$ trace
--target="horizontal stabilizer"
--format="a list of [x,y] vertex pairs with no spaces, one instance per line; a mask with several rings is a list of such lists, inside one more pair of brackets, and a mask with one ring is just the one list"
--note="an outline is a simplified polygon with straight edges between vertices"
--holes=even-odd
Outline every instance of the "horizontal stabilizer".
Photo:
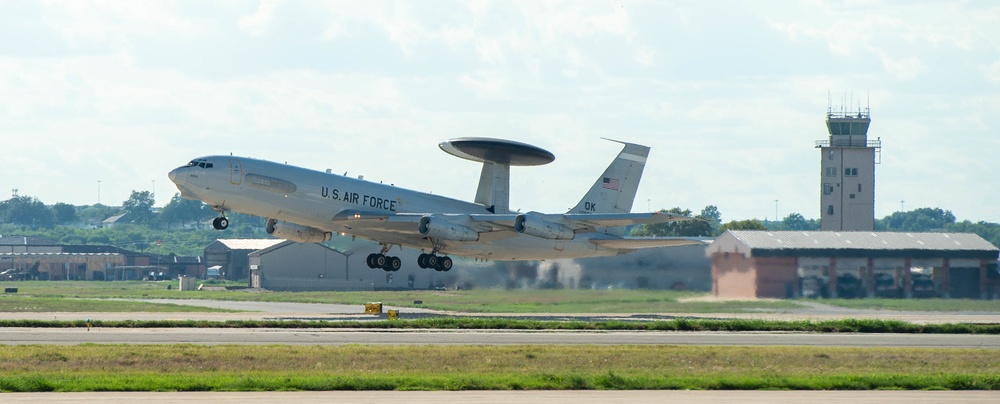
[[633,250],[646,248],[667,247],[690,245],[704,245],[712,242],[713,238],[679,237],[664,237],[662,238],[634,238],[612,239],[590,239],[592,243],[600,247],[624,250]]
[[662,212],[650,212],[648,213],[616,213],[594,214],[567,214],[561,215],[564,219],[574,224],[574,228],[581,229],[603,227],[610,227],[651,224],[690,220],[698,220],[698,219],[686,216]]

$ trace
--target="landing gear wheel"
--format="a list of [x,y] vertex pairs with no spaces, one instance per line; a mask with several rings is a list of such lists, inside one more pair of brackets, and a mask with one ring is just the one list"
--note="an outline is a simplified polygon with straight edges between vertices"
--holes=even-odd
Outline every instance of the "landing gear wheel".
[[214,228],[217,230],[224,230],[228,228],[229,223],[228,219],[224,216],[219,216],[221,217],[214,218],[212,223]]
[[436,269],[439,265],[440,259],[439,257],[433,254],[428,254],[427,258],[425,259],[426,267],[427,268],[432,268]]
[[385,268],[387,263],[387,258],[385,255],[381,254],[375,254],[375,256],[372,261],[373,265],[374,263],[374,268]]
[[376,264],[375,263],[375,258],[378,254],[374,253],[367,255],[366,262],[367,266],[371,269],[373,269],[377,268]]
[[446,257],[440,257],[436,267],[439,271],[446,272],[450,270],[453,266],[453,262],[450,257],[444,256]]
[[388,272],[393,272],[398,271],[401,267],[401,260],[397,257],[385,257],[385,264],[383,267],[384,270]]
[[427,264],[427,256],[430,254],[422,253],[418,256],[418,257],[417,261],[418,265],[421,269],[425,269],[429,267]]

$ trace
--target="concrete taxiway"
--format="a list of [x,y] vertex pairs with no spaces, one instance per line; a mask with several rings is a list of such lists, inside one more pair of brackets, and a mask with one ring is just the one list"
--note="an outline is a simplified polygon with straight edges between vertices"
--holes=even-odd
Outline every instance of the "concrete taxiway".
[[[859,319],[895,320],[921,324],[940,323],[977,323],[1000,324],[1000,312],[933,312],[851,309],[805,301],[803,308],[743,313],[654,313],[650,314],[606,313],[466,313],[444,312],[422,308],[385,306],[384,310],[398,310],[401,318],[454,317],[479,317],[516,318],[540,320],[569,320],[590,321],[613,320],[636,321],[668,320],[678,318],[719,319],[798,320],[836,320],[848,318]],[[148,299],[140,301],[155,303],[165,303],[244,311],[235,313],[215,312],[196,312],[116,313],[110,312],[90,313],[86,312],[42,313],[25,312],[11,313],[0,313],[0,318],[16,320],[26,319],[37,320],[82,320],[89,319],[110,321],[133,320],[186,320],[209,321],[246,320],[324,320],[328,321],[385,319],[384,317],[365,315],[363,305],[269,302],[224,301],[188,299]]]

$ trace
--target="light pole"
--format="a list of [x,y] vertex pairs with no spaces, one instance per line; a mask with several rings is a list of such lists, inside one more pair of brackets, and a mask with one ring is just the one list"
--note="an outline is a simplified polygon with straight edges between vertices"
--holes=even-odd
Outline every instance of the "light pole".
[[775,205],[775,221],[777,222],[779,221],[778,208],[778,204],[779,200],[777,198],[775,201],[774,199]]
[[101,196],[101,180],[98,180],[97,183],[98,183],[97,198],[97,203],[100,204]]
[[352,253],[340,252],[345,256],[345,280],[349,280],[349,257],[354,254]]

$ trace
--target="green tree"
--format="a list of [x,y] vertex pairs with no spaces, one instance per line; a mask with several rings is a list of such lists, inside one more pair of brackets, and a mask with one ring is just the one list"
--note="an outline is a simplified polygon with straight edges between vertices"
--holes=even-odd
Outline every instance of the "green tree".
[[716,205],[709,205],[702,209],[702,210],[698,217],[703,219],[707,221],[711,229],[711,235],[717,235],[722,222],[721,214],[718,209]]
[[[710,221],[698,215],[695,220],[689,220],[643,225],[637,226],[630,234],[637,237],[702,237],[711,236],[713,232]],[[692,211],[676,207],[668,210],[660,210],[661,213],[667,213],[685,216],[691,216]]]
[[149,223],[154,219],[154,215],[152,211],[154,200],[151,192],[147,191],[137,191],[133,190],[129,198],[123,202],[122,208],[134,224],[144,224]]
[[23,196],[15,196],[8,200],[0,203],[0,217],[4,223],[11,223],[29,226],[33,228],[40,227],[49,227],[53,225],[53,212],[35,197]]
[[800,213],[791,213],[780,222],[780,230],[797,231],[810,231],[819,229],[819,223],[815,220],[805,219]]
[[749,220],[735,221],[731,221],[725,224],[720,227],[720,232],[724,232],[730,230],[768,230],[764,223],[759,220],[755,219],[747,219]]
[[182,224],[207,220],[216,214],[205,207],[208,206],[200,201],[183,198],[178,192],[171,199],[163,208],[159,215],[159,221],[169,226],[172,224]]
[[876,221],[876,229],[890,231],[919,232],[932,231],[945,229],[947,226],[955,223],[956,219],[952,212],[938,208],[920,208],[907,212],[895,212],[891,215],[880,220]]
[[78,220],[75,206],[65,203],[60,202],[52,206],[52,209],[54,217],[54,222],[57,224],[64,224],[74,222]]
[[79,219],[87,223],[97,225],[106,218],[113,216],[119,213],[120,209],[101,204],[94,204],[96,205],[82,207],[78,214]]

